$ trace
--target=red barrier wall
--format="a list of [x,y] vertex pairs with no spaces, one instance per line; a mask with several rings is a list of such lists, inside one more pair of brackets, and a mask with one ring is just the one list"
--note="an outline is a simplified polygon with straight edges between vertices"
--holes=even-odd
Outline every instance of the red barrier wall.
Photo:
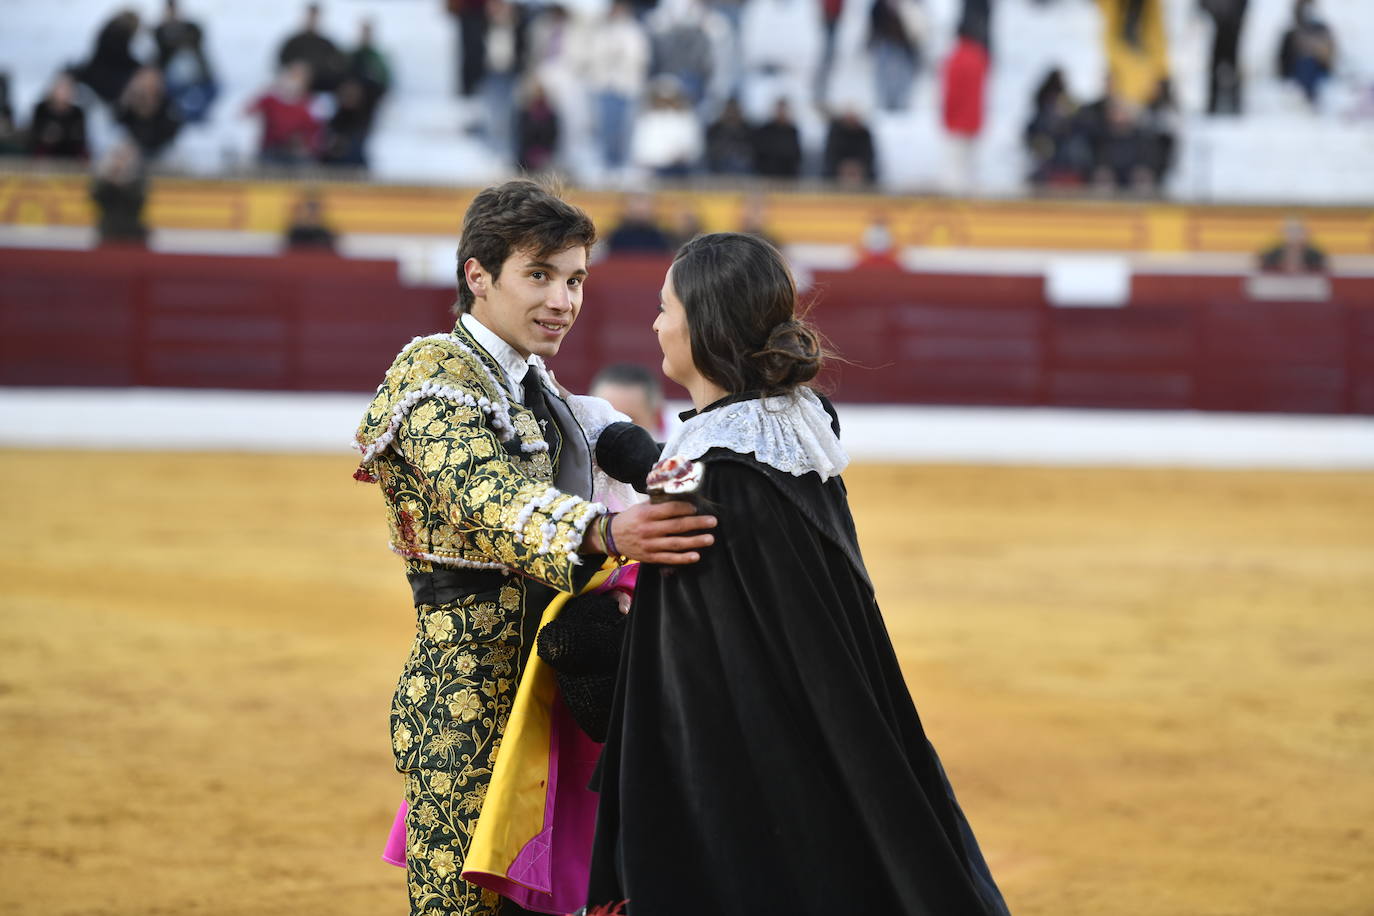
[[[1248,302],[1242,276],[1136,276],[1128,308],[1054,309],[1045,300],[1042,277],[907,273],[891,267],[817,273],[813,317],[843,358],[826,378],[839,399],[860,402],[1038,405],[1374,414],[1374,279],[1336,278],[1330,303]],[[452,291],[402,286],[393,263],[310,255],[278,257],[195,256],[112,250],[70,252],[0,249],[0,385],[148,386],[361,391],[373,389],[395,352],[413,336],[448,329]],[[662,258],[621,258],[595,264],[579,326],[553,365],[567,386],[582,389],[598,367],[612,361],[659,362],[652,325],[666,262]]]

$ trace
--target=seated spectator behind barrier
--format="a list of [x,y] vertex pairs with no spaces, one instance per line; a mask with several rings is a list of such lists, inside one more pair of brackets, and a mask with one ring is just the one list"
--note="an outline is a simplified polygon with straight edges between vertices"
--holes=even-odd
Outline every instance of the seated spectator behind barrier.
[[1082,184],[1091,171],[1094,157],[1090,142],[1081,127],[1076,104],[1070,95],[1060,70],[1054,67],[1043,79],[1035,93],[1032,116],[1025,129],[1024,138],[1031,159],[1030,182],[1037,186],[1069,186]]
[[1326,270],[1326,254],[1311,242],[1307,227],[1301,219],[1294,217],[1285,222],[1282,241],[1277,245],[1262,252],[1259,257],[1259,269],[1265,272],[1289,274],[1321,273]]
[[872,135],[868,127],[861,121],[857,112],[851,106],[831,120],[825,146],[823,170],[824,177],[835,180],[844,187],[856,189],[871,186],[876,178],[875,150]]
[[89,60],[76,73],[78,80],[90,87],[105,103],[114,104],[129,81],[141,66],[129,48],[139,30],[140,22],[138,14],[130,8],[119,12],[102,27],[97,37],[94,50]]
[[631,142],[631,161],[634,166],[647,170],[659,177],[685,177],[693,172],[702,155],[704,143],[702,126],[679,82],[675,77],[666,74],[657,77],[652,81],[648,106],[635,121]]
[[704,227],[696,210],[690,203],[683,203],[675,213],[672,225],[668,233],[668,238],[671,249],[675,251],[704,231]]
[[767,230],[767,204],[763,195],[758,193],[752,193],[745,198],[742,204],[741,216],[738,231],[742,233],[752,235],[767,242],[780,250],[782,246],[778,240]]
[[674,250],[671,240],[657,223],[652,195],[642,193],[627,195],[619,222],[606,238],[607,249],[613,253],[668,253]]
[[605,399],[617,410],[629,416],[632,421],[661,441],[666,432],[662,386],[656,373],[640,364],[620,363],[604,367],[593,377],[588,394]]
[[262,123],[259,160],[264,165],[301,165],[315,160],[321,140],[321,125],[312,110],[308,91],[311,81],[309,64],[298,61],[284,67],[268,90],[248,106],[245,113],[259,115]]
[[71,74],[65,71],[58,74],[45,97],[35,105],[28,129],[28,153],[36,157],[85,159],[88,155],[85,113],[75,102],[76,84]]
[[518,167],[529,172],[539,172],[551,169],[555,166],[560,126],[560,119],[541,83],[533,78],[528,81],[523,100],[516,116],[516,154]]
[[148,232],[142,219],[146,196],[146,186],[139,152],[132,141],[120,140],[114,144],[99,163],[91,186],[90,195],[98,211],[97,230],[100,244],[145,245]]
[[198,24],[181,18],[176,0],[167,0],[163,19],[154,32],[158,64],[163,73],[167,92],[185,122],[194,123],[203,120],[218,93],[218,87],[204,49],[204,32]]
[[286,241],[289,251],[310,251],[331,252],[335,251],[335,234],[328,227],[324,218],[323,203],[320,193],[313,188],[303,192],[292,206],[291,216],[286,235]]
[[334,90],[347,72],[348,60],[335,43],[321,33],[319,27],[321,9],[319,3],[309,3],[306,8],[306,18],[301,30],[288,37],[279,49],[278,60],[279,67],[284,68],[302,62],[308,65],[311,78],[309,89],[313,92],[329,92]]
[[1330,28],[1316,16],[1315,0],[1295,0],[1291,25],[1282,37],[1279,54],[1279,71],[1282,78],[1296,82],[1302,89],[1310,104],[1314,106],[1318,104],[1321,87],[1330,75],[1335,55],[1335,40]]
[[899,268],[897,247],[885,213],[875,213],[862,233],[859,249],[859,256],[855,267],[866,268]]
[[775,104],[772,118],[755,129],[753,138],[755,172],[762,177],[796,179],[800,174],[802,157],[799,132],[792,117],[791,108],[786,98],[779,98]]
[[718,118],[706,129],[705,150],[706,167],[711,173],[721,175],[748,175],[753,173],[754,164],[753,143],[753,130],[745,119],[738,99],[732,98],[727,101]]
[[128,132],[145,160],[155,159],[175,138],[183,124],[180,112],[167,94],[161,71],[149,65],[140,69],[125,87],[115,111],[116,119]]

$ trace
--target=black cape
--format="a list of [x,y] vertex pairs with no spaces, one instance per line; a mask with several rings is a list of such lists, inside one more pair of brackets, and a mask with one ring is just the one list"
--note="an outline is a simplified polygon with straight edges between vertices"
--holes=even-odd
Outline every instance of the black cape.
[[592,906],[628,899],[632,916],[731,916],[735,914],[855,914],[948,916],[1006,914],[1006,909],[909,696],[863,564],[842,480],[786,474],[724,449],[708,452],[702,493],[719,520],[715,542],[692,567],[643,567],[629,623],[598,787],[601,791],[589,894]]

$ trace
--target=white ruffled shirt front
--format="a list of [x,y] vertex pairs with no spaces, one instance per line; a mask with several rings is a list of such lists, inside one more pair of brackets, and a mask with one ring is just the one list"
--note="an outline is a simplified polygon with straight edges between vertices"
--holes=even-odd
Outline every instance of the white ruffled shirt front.
[[712,448],[722,447],[741,454],[751,454],[762,463],[797,477],[814,471],[824,480],[842,474],[850,459],[831,428],[831,419],[813,390],[802,387],[790,394],[736,402],[692,416],[671,435],[662,452],[663,457],[699,458]]

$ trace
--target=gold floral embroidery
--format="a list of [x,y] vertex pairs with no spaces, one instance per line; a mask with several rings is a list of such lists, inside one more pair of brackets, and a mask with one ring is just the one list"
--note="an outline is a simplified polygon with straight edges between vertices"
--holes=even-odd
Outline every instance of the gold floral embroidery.
[[405,691],[407,699],[414,702],[422,698],[427,693],[427,683],[425,678],[421,676],[412,676],[406,681]]
[[427,615],[425,619],[425,633],[429,639],[438,642],[454,641],[455,629],[452,619],[445,613],[441,611],[436,611]]
[[430,867],[439,878],[444,878],[456,872],[456,866],[454,860],[454,854],[452,850],[434,850],[429,857]]
[[447,705],[450,713],[454,718],[464,722],[469,722],[478,717],[482,710],[482,704],[476,693],[470,689],[465,689],[448,698]]

